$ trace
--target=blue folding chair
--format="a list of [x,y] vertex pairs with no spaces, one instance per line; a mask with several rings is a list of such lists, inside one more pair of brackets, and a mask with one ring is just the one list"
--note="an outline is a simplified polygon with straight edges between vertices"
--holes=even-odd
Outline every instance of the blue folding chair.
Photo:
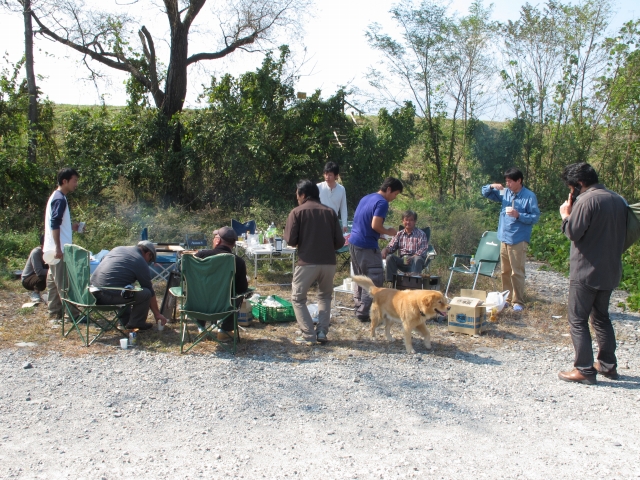
[[244,223],[242,223],[232,218],[231,225],[233,229],[239,237],[247,233],[248,230],[250,234],[256,234],[256,224],[255,220],[251,220]]

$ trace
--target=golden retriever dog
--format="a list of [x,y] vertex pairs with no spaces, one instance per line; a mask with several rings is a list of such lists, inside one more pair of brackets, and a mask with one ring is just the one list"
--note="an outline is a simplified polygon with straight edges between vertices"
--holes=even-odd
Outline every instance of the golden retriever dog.
[[430,335],[425,320],[433,318],[438,314],[444,316],[449,308],[448,301],[441,292],[432,290],[400,290],[376,287],[367,276],[354,276],[353,281],[368,292],[373,298],[370,314],[371,322],[371,336],[375,339],[375,331],[379,325],[384,324],[387,341],[393,341],[390,331],[392,321],[403,325],[405,346],[408,354],[415,353],[412,344],[412,331],[416,330],[422,335],[424,344],[427,349],[431,349]]

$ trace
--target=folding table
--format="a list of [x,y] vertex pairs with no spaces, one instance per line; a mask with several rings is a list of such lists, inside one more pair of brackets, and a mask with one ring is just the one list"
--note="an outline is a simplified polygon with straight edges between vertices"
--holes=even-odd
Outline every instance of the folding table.
[[283,284],[258,284],[257,279],[258,261],[269,261],[270,265],[275,260],[283,261],[284,260],[291,260],[292,266],[292,274],[295,268],[296,254],[296,249],[292,247],[283,247],[281,252],[276,252],[271,244],[248,245],[247,242],[239,241],[236,244],[236,255],[238,248],[242,249],[245,257],[254,263],[254,278],[256,286],[277,285],[288,285],[291,283]]
[[152,275],[152,282],[159,281],[167,281],[169,277],[170,272],[177,271],[177,266],[179,258],[179,254],[185,249],[177,243],[173,244],[165,243],[159,243],[154,245],[156,246],[156,261],[149,267]]

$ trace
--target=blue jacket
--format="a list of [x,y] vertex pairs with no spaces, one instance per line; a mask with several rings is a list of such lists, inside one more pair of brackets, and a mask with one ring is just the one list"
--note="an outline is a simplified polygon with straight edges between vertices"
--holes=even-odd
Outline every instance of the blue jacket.
[[[538,222],[540,215],[536,195],[524,186],[516,195],[510,190],[505,188],[505,193],[502,197],[498,190],[491,188],[489,184],[482,187],[482,195],[491,200],[502,204],[499,221],[498,232],[498,239],[505,244],[514,245],[524,241],[530,242],[531,233],[533,225]],[[519,215],[517,219],[506,215],[506,207],[512,206],[512,202]]]

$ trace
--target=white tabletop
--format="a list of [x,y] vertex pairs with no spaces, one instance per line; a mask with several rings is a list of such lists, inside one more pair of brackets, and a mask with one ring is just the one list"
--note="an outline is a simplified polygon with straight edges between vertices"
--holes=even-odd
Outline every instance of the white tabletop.
[[[249,246],[246,242],[238,241],[237,244],[239,247],[251,253],[264,254],[275,253],[274,247],[269,244],[263,244],[253,245]],[[287,246],[287,247],[282,248],[281,253],[287,254],[291,254],[296,252],[296,248]]]

